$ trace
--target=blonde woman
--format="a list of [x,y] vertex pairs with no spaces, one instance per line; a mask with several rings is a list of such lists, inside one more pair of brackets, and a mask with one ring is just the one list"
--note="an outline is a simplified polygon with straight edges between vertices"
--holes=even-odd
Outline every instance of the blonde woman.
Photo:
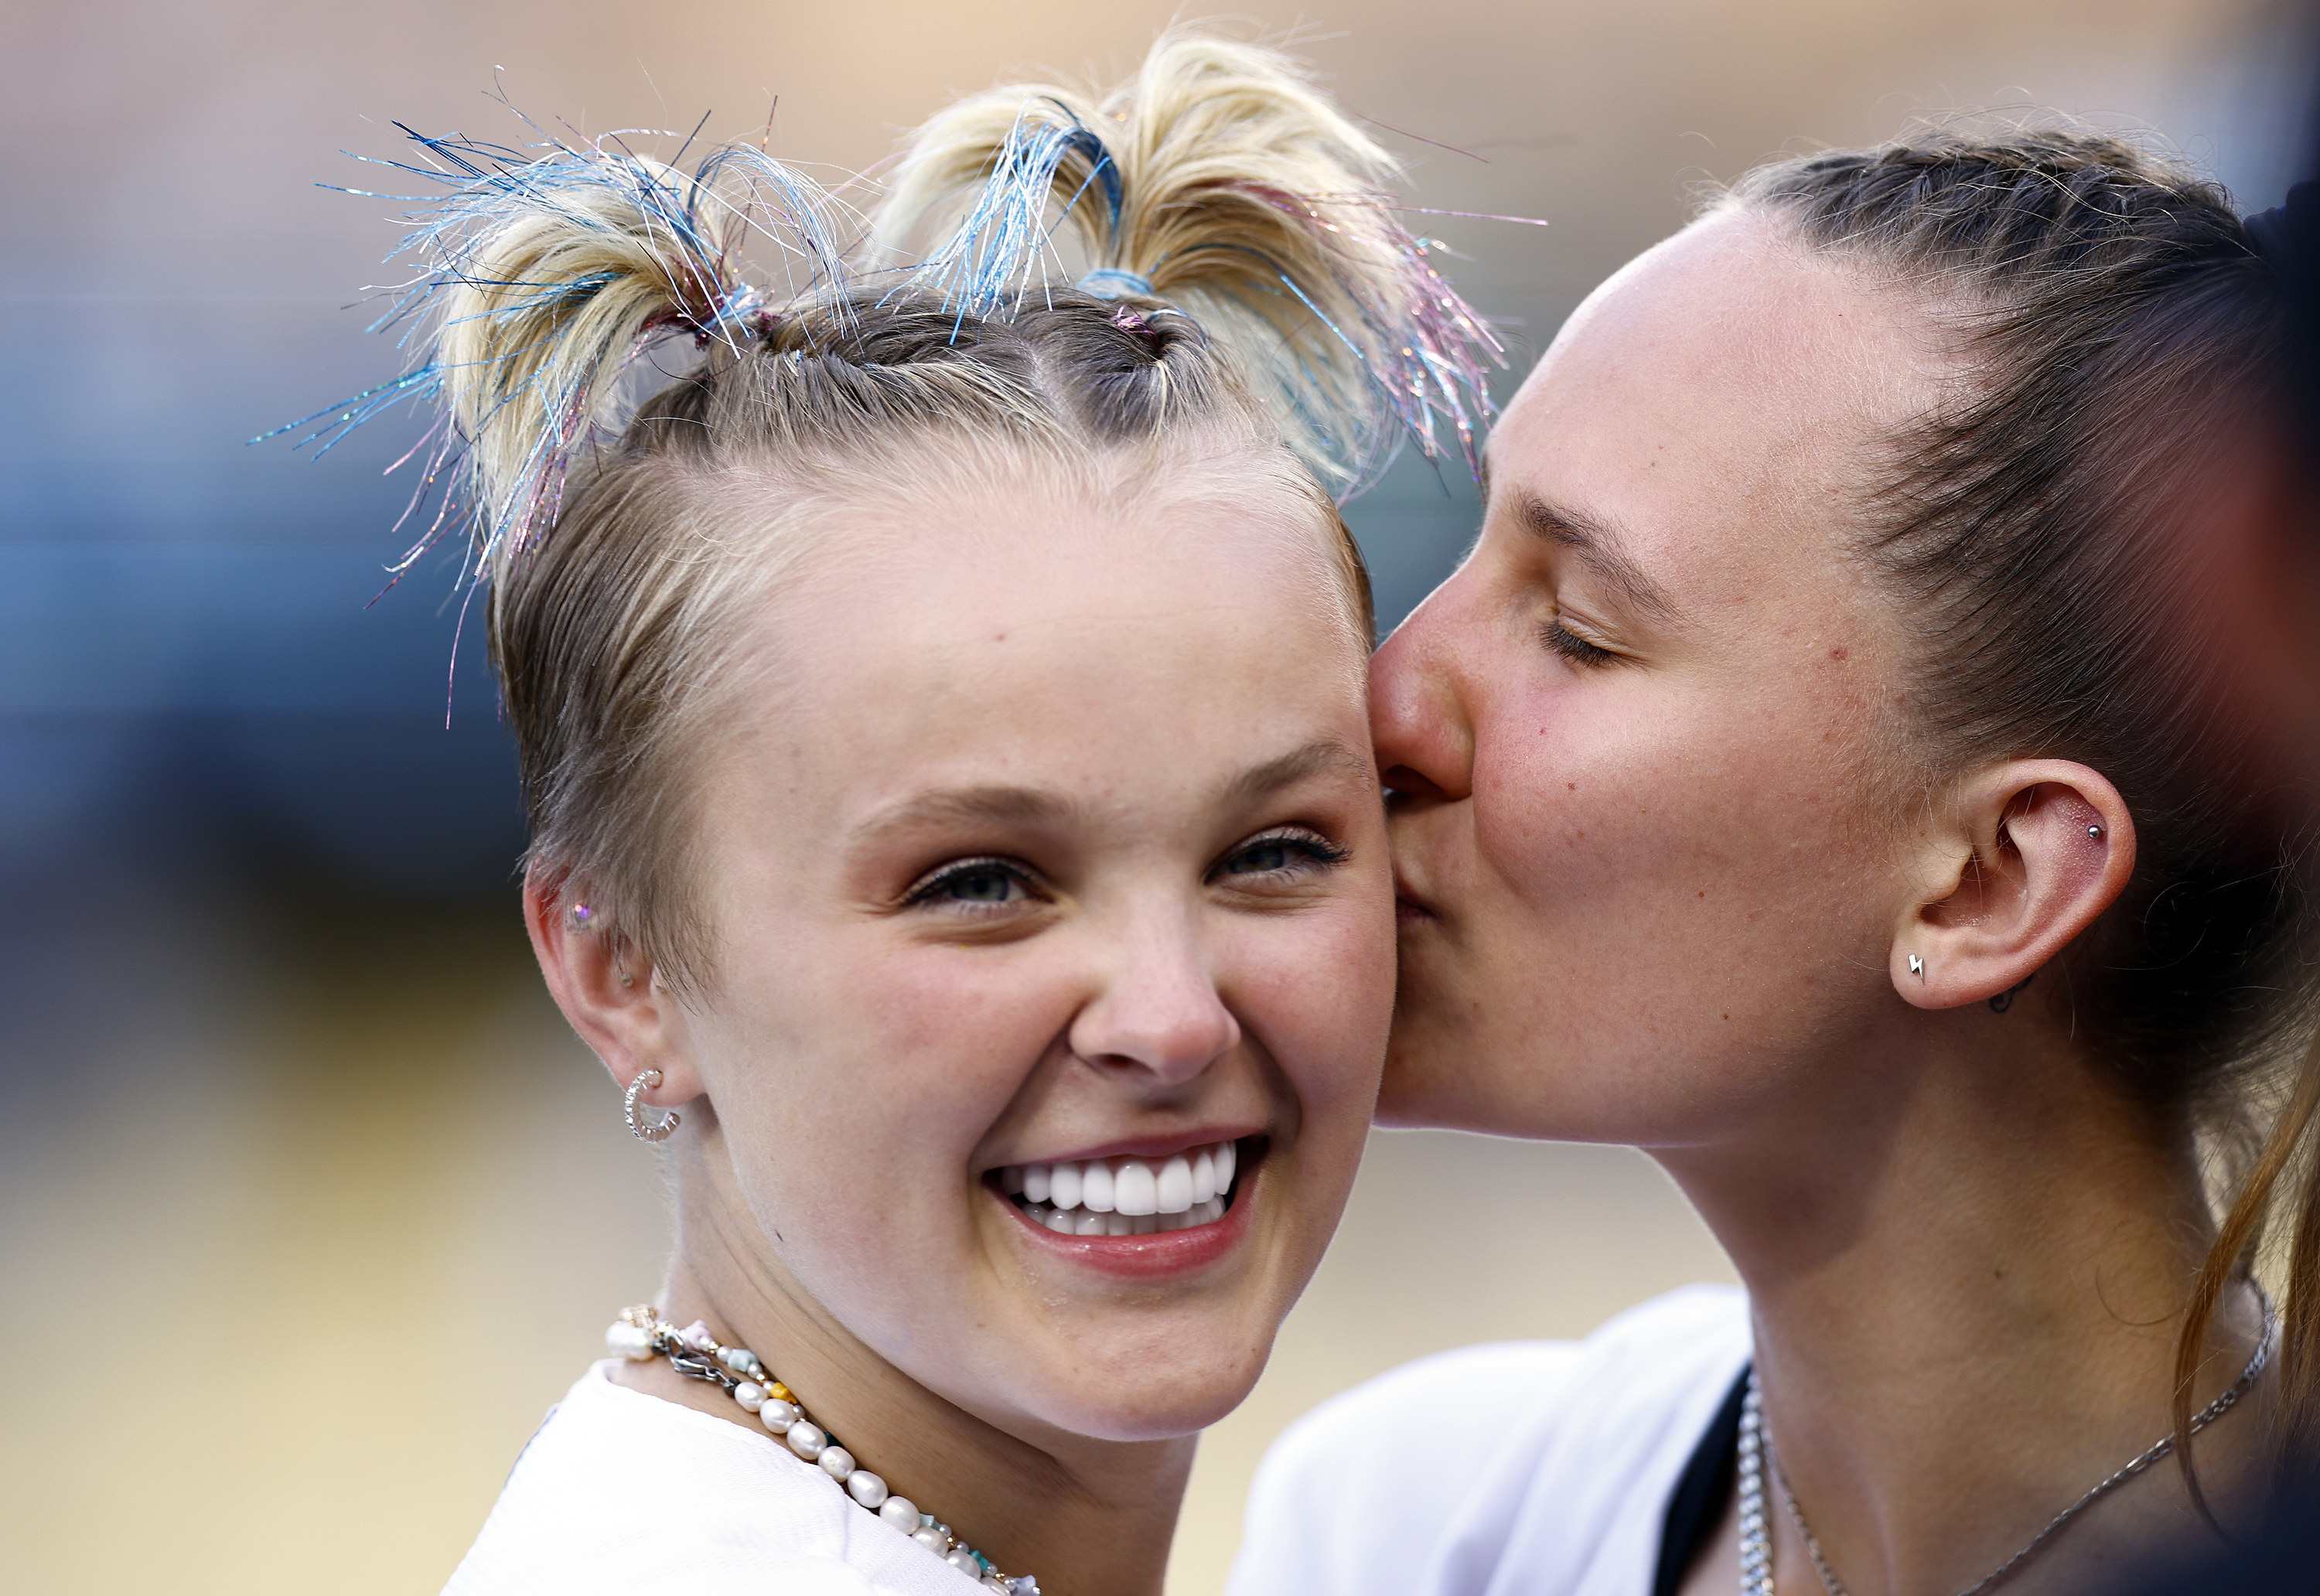
[[[1364,576],[1332,499],[1358,486],[1400,426],[1471,428],[1488,343],[1381,202],[1387,159],[1280,57],[1177,35],[1109,97],[1029,86],[977,97],[921,132],[877,222],[889,240],[965,210],[910,275],[855,277],[810,186],[748,150],[721,151],[690,176],[604,145],[526,155],[430,143],[456,192],[422,231],[440,332],[433,359],[389,393],[439,393],[464,448],[494,660],[530,794],[527,921],[548,987],[621,1088],[631,1127],[666,1149],[678,1224],[670,1275],[534,1437],[449,1590],[468,1596],[530,1591],[1156,1592],[1197,1431],[1242,1400],[1338,1217],[1369,1120],[1392,997],[1391,894],[1363,684],[1372,630]],[[1060,201],[1094,269],[1057,280],[1043,250]],[[777,293],[741,272],[753,244],[805,264],[802,284]],[[622,420],[616,395],[675,374]]]

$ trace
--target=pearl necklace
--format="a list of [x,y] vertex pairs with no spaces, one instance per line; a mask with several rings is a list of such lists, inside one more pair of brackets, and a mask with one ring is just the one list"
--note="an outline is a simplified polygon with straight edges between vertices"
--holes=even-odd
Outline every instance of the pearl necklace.
[[[1800,1535],[1826,1596],[1850,1596],[1808,1527],[1772,1451],[1763,1422],[1757,1375],[1752,1365],[1743,1405],[1737,1457],[1740,1581],[1743,1596],[1775,1596],[1769,1529],[1764,1503],[1763,1476],[1768,1468],[1779,1490],[1788,1516]],[[2170,1434],[2097,1484],[2060,1513],[2004,1564],[1961,1594],[1980,1596],[2015,1573],[2083,1510],[2170,1455],[2176,1439]],[[2270,1359],[2276,1321],[2270,1298],[2257,1288],[2264,1321],[2259,1344],[2238,1380],[2191,1419],[2185,1435],[2196,1435],[2234,1406],[2258,1379]]]
[[651,1305],[629,1307],[606,1332],[607,1347],[613,1355],[639,1363],[664,1356],[678,1374],[719,1385],[802,1460],[816,1464],[843,1487],[852,1500],[998,1596],[1041,1596],[1035,1576],[1000,1574],[987,1557],[956,1537],[951,1528],[903,1497],[892,1493],[881,1477],[857,1465],[853,1455],[810,1419],[787,1386],[769,1377],[758,1356],[747,1348],[719,1346],[701,1320],[681,1330],[665,1320]]

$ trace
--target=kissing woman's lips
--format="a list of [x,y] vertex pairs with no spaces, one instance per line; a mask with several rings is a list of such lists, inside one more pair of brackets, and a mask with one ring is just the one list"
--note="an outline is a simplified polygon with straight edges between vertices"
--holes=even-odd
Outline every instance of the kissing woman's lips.
[[1393,875],[1397,925],[1405,928],[1414,924],[1437,920],[1439,916],[1430,903],[1414,888],[1398,866]]

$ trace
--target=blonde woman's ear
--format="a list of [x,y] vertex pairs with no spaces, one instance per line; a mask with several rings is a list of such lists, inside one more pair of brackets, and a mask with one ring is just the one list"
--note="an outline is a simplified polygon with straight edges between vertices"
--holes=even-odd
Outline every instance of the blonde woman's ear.
[[1955,788],[1944,817],[1926,836],[1925,887],[1899,918],[1888,957],[1892,981],[1903,1000],[1920,1008],[1944,1009],[1988,1000],[2003,1013],[2013,994],[2089,928],[2123,892],[2133,872],[2136,851],[2133,821],[2115,787],[2095,770],[2066,760],[2011,761],[1974,773]]
[[651,1102],[664,1107],[690,1101],[703,1090],[699,1075],[683,1044],[682,1015],[658,976],[653,959],[622,934],[601,908],[572,890],[573,884],[542,870],[527,871],[523,892],[526,927],[547,986],[567,1020],[625,1091],[648,1071],[657,1072],[660,1079],[651,1087]]

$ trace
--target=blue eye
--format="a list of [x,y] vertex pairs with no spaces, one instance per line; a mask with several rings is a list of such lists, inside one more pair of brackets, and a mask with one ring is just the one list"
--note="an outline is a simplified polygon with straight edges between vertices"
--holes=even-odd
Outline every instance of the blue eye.
[[1240,872],[1271,873],[1286,868],[1298,856],[1286,840],[1275,839],[1246,849],[1235,857],[1234,865]]
[[1215,878],[1236,876],[1288,880],[1344,862],[1350,851],[1314,832],[1299,829],[1261,835],[1244,843],[1225,857],[1214,872]]
[[904,900],[910,905],[954,906],[973,910],[990,910],[1031,900],[1036,895],[1025,869],[1002,858],[979,858],[954,862],[927,875],[907,891]]
[[947,878],[941,884],[941,894],[960,902],[980,903],[1004,902],[1020,894],[1021,883],[1010,874],[993,869],[962,871]]

